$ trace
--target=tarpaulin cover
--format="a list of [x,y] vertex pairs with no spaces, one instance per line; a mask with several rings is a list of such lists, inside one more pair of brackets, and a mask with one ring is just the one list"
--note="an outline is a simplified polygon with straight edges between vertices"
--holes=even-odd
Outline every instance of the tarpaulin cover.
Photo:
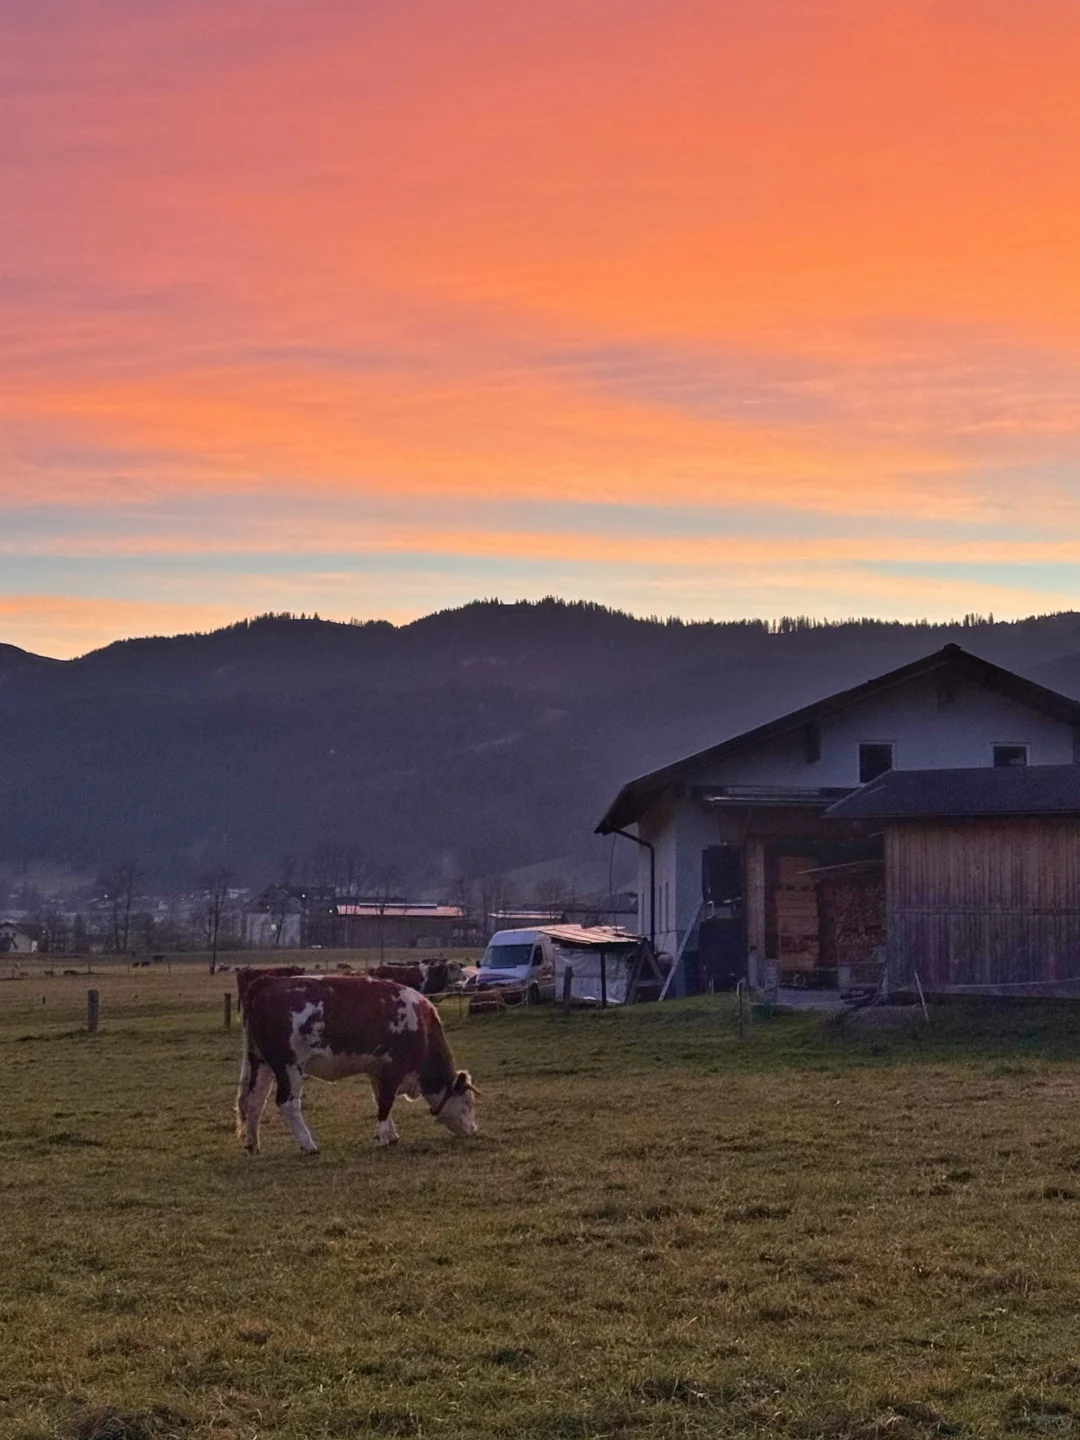
[[609,949],[596,946],[585,948],[567,946],[554,941],[555,958],[556,996],[560,1000],[563,995],[564,976],[567,965],[572,969],[571,999],[600,1005],[602,999],[601,972],[602,957],[605,970],[607,1003],[611,1005],[626,1003],[636,947],[616,946]]

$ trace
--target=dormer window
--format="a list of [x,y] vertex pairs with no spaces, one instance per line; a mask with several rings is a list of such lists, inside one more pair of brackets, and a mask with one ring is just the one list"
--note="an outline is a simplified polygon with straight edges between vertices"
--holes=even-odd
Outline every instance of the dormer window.
[[864,743],[859,745],[859,784],[865,784],[893,769],[893,745],[889,743]]
[[1010,768],[1028,766],[1028,744],[1010,743],[1008,744],[994,744],[993,749],[993,768]]

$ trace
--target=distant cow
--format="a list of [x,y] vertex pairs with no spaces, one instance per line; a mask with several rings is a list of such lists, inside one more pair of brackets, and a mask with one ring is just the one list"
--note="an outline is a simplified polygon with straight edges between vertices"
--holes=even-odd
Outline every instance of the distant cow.
[[242,1015],[246,1012],[247,995],[254,983],[264,976],[293,977],[305,974],[304,966],[291,966],[265,967],[247,966],[237,967],[236,974],[238,1013]]
[[418,992],[389,980],[360,976],[300,976],[287,979],[272,971],[250,983],[245,998],[244,1053],[237,1099],[238,1130],[249,1152],[257,1152],[259,1123],[273,1080],[278,1108],[304,1153],[318,1150],[301,1112],[302,1085],[305,1074],[332,1081],[357,1073],[369,1076],[378,1106],[377,1142],[388,1145],[399,1138],[390,1113],[397,1093],[426,1099],[432,1115],[457,1135],[475,1134],[474,1089],[468,1072],[456,1068],[435,1006]]
[[426,961],[390,963],[371,968],[368,972],[372,977],[395,981],[428,995],[442,994],[461,985],[464,977],[464,968],[459,962],[442,960],[426,960]]

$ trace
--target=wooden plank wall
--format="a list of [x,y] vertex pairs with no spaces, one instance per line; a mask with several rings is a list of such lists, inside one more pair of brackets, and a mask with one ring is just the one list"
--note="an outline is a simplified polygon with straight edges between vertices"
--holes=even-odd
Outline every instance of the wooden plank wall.
[[886,836],[889,977],[893,986],[910,984],[915,971],[925,987],[995,986],[1070,980],[1080,977],[1080,821],[1065,819],[1005,819],[946,823],[911,822],[891,825]]
[[808,872],[816,863],[816,857],[806,854],[781,854],[776,859],[776,882],[770,898],[773,912],[771,928],[776,936],[776,953],[783,970],[806,970],[815,968],[819,959],[819,922],[817,898],[813,878]]

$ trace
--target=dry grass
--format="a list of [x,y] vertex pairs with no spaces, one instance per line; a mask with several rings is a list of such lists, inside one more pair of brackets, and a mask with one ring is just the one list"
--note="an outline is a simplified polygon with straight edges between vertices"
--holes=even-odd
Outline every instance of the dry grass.
[[398,1105],[403,1144],[386,1152],[373,1148],[373,1106],[360,1082],[308,1087],[308,1112],[324,1151],[304,1160],[274,1116],[258,1161],[239,1152],[230,1116],[240,1037],[220,1029],[221,977],[174,971],[99,974],[104,1029],[96,1038],[80,1033],[86,982],[62,978],[0,984],[0,1048],[5,1076],[0,1193],[5,1263],[0,1275],[0,1433],[4,1440],[210,1440],[320,1440],[324,1437],[831,1437],[836,1440],[1080,1434],[1080,1118],[1080,1013],[1067,1009],[948,1009],[925,1031],[852,1036],[811,1017],[761,1019],[741,1045],[723,1000],[566,1017],[549,1011],[460,1019],[446,1012],[457,1055],[483,1086],[480,1139],[455,1142],[418,1107]]

